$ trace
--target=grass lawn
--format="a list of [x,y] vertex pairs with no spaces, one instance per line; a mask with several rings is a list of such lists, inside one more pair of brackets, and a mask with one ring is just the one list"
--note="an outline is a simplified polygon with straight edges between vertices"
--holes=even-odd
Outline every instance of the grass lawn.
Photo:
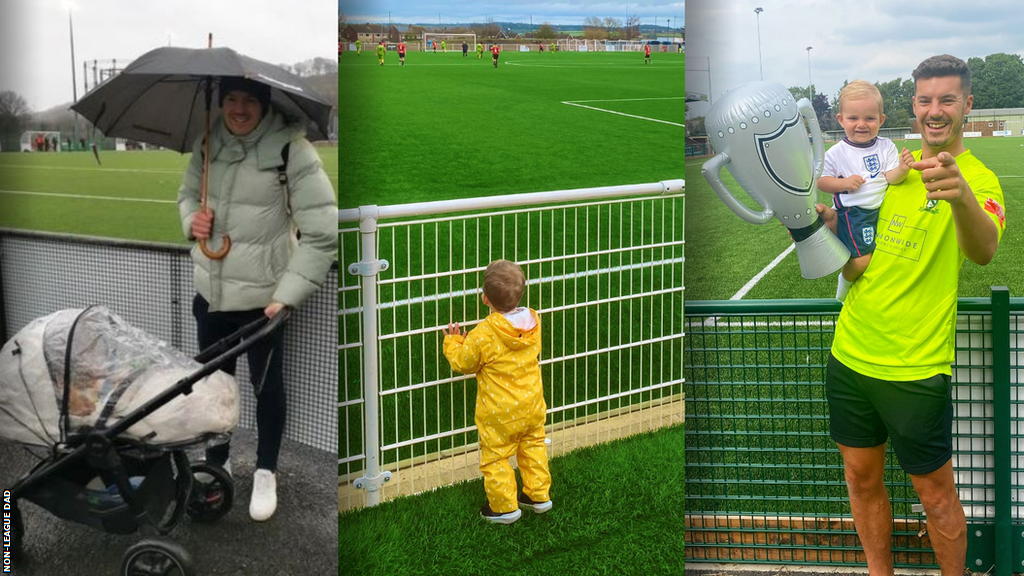
[[[774,221],[762,226],[751,225],[741,220],[724,205],[700,174],[700,167],[707,159],[690,159],[687,164],[688,236],[688,300],[722,300],[730,298],[790,245],[790,239],[780,225]],[[1018,264],[1024,251],[1024,227],[1015,224],[1015,215],[1024,212],[1024,169],[1021,162],[1023,138],[971,138],[964,141],[966,146],[999,177],[1004,196],[1007,222],[1000,246],[992,262],[983,267],[966,260],[960,272],[959,297],[988,297],[992,285],[1006,285],[1014,297],[1024,296],[1024,268]],[[745,299],[804,298],[831,298],[835,295],[837,273],[813,281],[802,279],[795,251],[768,273],[745,295]],[[727,171],[722,170],[723,179],[739,199],[754,208],[753,202],[742,191]],[[920,148],[919,141],[896,141],[897,147],[905,146],[913,151]],[[819,193],[820,202],[831,204],[830,195]]]
[[[168,243],[186,244],[181,231],[176,202],[177,192],[191,156],[169,151],[100,151],[101,166],[90,152],[47,153],[0,153],[0,204],[0,227]],[[320,147],[318,151],[331,182],[337,192],[337,147]]]
[[485,500],[481,479],[410,497],[399,498],[369,509],[346,512],[339,516],[339,569],[341,573],[376,575],[403,574],[444,576],[498,574],[531,576],[539,574],[576,575],[682,574],[684,548],[682,531],[684,468],[684,433],[681,425],[576,451],[551,460],[553,510],[540,516],[525,510],[519,522],[506,526],[488,524],[478,514]]

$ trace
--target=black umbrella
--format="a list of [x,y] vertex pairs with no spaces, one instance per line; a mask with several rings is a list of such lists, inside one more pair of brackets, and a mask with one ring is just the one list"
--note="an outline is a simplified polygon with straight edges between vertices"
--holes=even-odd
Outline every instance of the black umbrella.
[[[210,117],[219,107],[212,97],[213,87],[220,77],[243,77],[271,87],[271,101],[286,117],[309,120],[307,134],[314,139],[327,139],[331,106],[311,89],[301,78],[278,67],[240,54],[228,48],[189,49],[168,47],[152,50],[131,63],[122,72],[95,88],[71,107],[91,122],[106,135],[150,143],[182,152],[189,151],[197,138],[203,136],[203,171],[201,183],[201,210],[207,211]],[[210,259],[222,259],[231,248],[230,238],[224,235],[221,249],[215,252],[209,249],[205,240],[198,241],[202,252]]]
[[[89,120],[105,135],[150,143],[184,153],[189,151],[197,138],[204,135],[204,118],[207,108],[206,89],[215,87],[219,76],[244,77],[271,87],[271,102],[289,118],[310,120],[308,131],[310,139],[328,139],[331,105],[320,96],[301,78],[277,66],[242,55],[229,48],[192,49],[167,47],[153,50],[135,60],[119,74],[103,83],[76,102],[71,108]],[[220,110],[215,97],[209,107],[212,112]]]

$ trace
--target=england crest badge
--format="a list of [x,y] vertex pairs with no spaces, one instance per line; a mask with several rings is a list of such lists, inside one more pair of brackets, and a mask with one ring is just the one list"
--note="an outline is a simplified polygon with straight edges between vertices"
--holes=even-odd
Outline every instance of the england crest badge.
[[880,171],[880,161],[877,153],[867,156],[866,155],[863,159],[865,167],[870,174],[872,178],[877,177]]
[[863,228],[862,229],[862,234],[863,240],[866,245],[870,245],[874,243],[875,233],[875,226],[868,226]]

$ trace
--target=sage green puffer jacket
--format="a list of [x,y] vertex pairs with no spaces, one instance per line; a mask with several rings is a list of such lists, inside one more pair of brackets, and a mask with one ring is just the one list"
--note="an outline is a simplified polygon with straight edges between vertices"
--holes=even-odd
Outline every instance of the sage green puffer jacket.
[[[210,311],[233,311],[263,308],[275,301],[294,307],[301,305],[323,282],[337,255],[337,205],[333,189],[314,148],[305,137],[303,127],[287,124],[284,117],[272,108],[253,132],[243,137],[233,136],[218,118],[211,130],[208,203],[214,214],[213,231],[207,245],[214,252],[220,250],[223,235],[228,235],[232,243],[230,251],[222,260],[209,260],[196,243],[191,252],[194,263],[194,286],[210,304]],[[178,194],[178,206],[185,236],[192,241],[191,226],[193,217],[200,207],[200,182],[202,167],[202,138],[194,146],[191,161]],[[287,166],[288,190],[279,183],[278,167],[283,164],[281,152],[287,142],[291,142]]]

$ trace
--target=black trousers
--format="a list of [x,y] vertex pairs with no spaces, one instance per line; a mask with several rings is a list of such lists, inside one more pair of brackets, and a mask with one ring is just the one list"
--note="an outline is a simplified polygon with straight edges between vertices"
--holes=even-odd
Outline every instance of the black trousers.
[[[256,411],[258,438],[256,467],[276,471],[278,458],[286,419],[286,398],[283,380],[283,328],[262,341],[254,344],[246,353],[251,380],[257,401]],[[199,349],[205,349],[263,315],[263,309],[225,312],[210,312],[208,302],[197,293],[193,302],[193,313],[197,321]],[[222,466],[228,459],[230,447],[229,442],[208,448],[206,455],[208,462]],[[237,362],[233,361],[222,369],[234,376]]]

